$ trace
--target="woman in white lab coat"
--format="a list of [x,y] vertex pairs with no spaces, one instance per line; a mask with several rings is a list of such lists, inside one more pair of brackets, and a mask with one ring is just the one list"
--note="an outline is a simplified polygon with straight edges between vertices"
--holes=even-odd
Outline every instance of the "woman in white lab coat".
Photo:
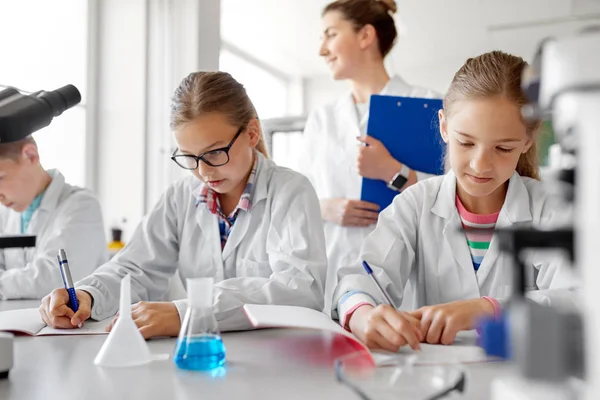
[[[324,221],[329,266],[325,304],[328,311],[335,282],[335,269],[356,261],[362,241],[372,230],[377,220],[379,210],[376,204],[360,201],[361,183],[363,177],[382,180],[397,191],[417,182],[417,174],[393,158],[382,143],[373,138],[365,136],[368,117],[369,99],[372,94],[379,94],[410,97],[441,97],[432,91],[409,85],[398,76],[389,77],[384,65],[384,59],[394,44],[397,34],[392,14],[397,10],[394,0],[347,0],[331,2],[323,11],[324,34],[320,53],[331,70],[335,80],[349,80],[352,90],[335,103],[317,109],[309,115],[303,135],[306,144],[300,170],[309,177],[320,199],[322,214]],[[370,145],[361,146],[359,140]],[[420,178],[428,176],[419,174]]]
[[[415,304],[421,308],[412,312],[398,312],[388,305],[380,305],[383,298],[360,265],[349,265],[339,270],[339,283],[334,294],[334,314],[339,317],[342,325],[353,332],[370,347],[394,350],[407,343],[417,349],[420,342],[451,344],[458,331],[472,329],[479,318],[499,312],[502,303],[511,293],[511,256],[500,253],[498,242],[493,235],[494,228],[551,226],[568,220],[570,210],[553,203],[539,181],[536,147],[536,133],[540,123],[524,122],[519,109],[526,101],[520,87],[520,78],[526,63],[520,58],[500,52],[491,52],[469,60],[456,74],[444,100],[444,109],[440,113],[440,129],[443,140],[447,143],[450,171],[446,175],[429,179],[414,185],[395,198],[392,204],[381,213],[377,226],[363,243],[360,258],[371,265],[378,279],[396,305],[403,303],[403,288],[410,279],[415,289]],[[572,284],[562,259],[536,253],[528,259],[528,275],[533,283],[533,270],[537,269],[536,289],[554,289],[567,288]],[[461,231],[464,225],[471,229],[466,234]]]
[[103,220],[99,203],[93,194],[88,190],[67,184],[63,175],[57,170],[45,170],[41,165],[37,144],[31,136],[18,141],[0,144],[0,231],[1,235],[36,235],[36,246],[28,248],[8,248],[0,250],[0,299],[40,299],[54,288],[61,285],[62,281],[56,258],[59,249],[65,249],[71,266],[71,272],[74,279],[80,279],[90,274],[108,259],[108,255]]
[[173,184],[139,226],[128,244],[115,258],[88,277],[76,283],[80,306],[76,315],[66,307],[68,297],[65,290],[56,290],[44,299],[40,308],[43,319],[50,325],[71,328],[90,317],[97,320],[113,316],[118,307],[120,281],[127,274],[131,274],[132,294],[133,316],[144,337],[177,335],[188,301],[160,302],[166,295],[170,279],[177,269],[181,278],[210,277],[215,278],[214,297],[214,311],[221,330],[238,330],[251,328],[242,308],[244,304],[273,304],[301,306],[319,310],[323,309],[323,288],[326,271],[326,257],[322,224],[317,196],[308,180],[300,174],[276,165],[268,159],[255,109],[242,86],[225,72],[197,72],[184,79],[175,93],[171,111],[171,124],[178,147],[172,158],[180,166],[191,171],[194,175]]

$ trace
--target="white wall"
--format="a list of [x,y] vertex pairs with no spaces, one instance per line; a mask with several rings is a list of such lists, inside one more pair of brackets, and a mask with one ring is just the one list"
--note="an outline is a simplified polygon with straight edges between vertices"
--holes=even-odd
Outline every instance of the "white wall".
[[[216,69],[218,65],[220,15],[219,0],[90,0],[98,9],[98,36],[97,61],[87,87],[97,89],[98,101],[94,124],[95,142],[88,152],[97,156],[97,169],[88,177],[99,194],[108,227],[124,218],[129,219],[124,231],[126,239],[169,182],[183,174],[170,164],[169,155],[173,145],[168,126],[168,101],[176,84],[189,72],[200,69]],[[570,0],[508,0],[500,2],[493,0],[414,0],[401,3],[400,21],[402,36],[387,63],[391,73],[399,73],[407,82],[444,92],[457,68],[470,56],[494,49],[502,49],[530,59],[540,38],[550,34],[562,35],[575,30],[588,22],[559,22],[572,12]],[[226,39],[270,65],[293,76],[289,100],[291,114],[303,114],[316,106],[334,100],[348,89],[345,83],[332,81],[317,54],[320,25],[320,10],[327,0],[308,0],[300,2],[285,2],[268,0],[223,0]],[[269,58],[269,54],[285,55],[285,62],[277,63],[278,57]],[[520,8],[518,15],[510,10]],[[236,37],[246,41],[235,43]],[[512,25],[516,21],[524,26]]]
[[[413,85],[429,88],[441,93],[444,93],[454,73],[462,64],[463,60],[456,60],[453,62],[446,62],[444,67],[436,66],[425,66],[418,68],[412,68],[394,69],[388,61],[388,70],[391,74],[398,73],[404,80]],[[321,74],[305,78],[305,92],[304,111],[309,112],[316,107],[333,102],[350,90],[348,83],[343,81],[334,81],[330,75]]]
[[97,191],[102,206],[107,228],[124,218],[128,220],[124,231],[129,236],[143,215],[144,195],[144,168],[145,79],[146,57],[145,50],[146,36],[146,0],[102,0],[98,3],[99,31],[99,46],[97,71],[98,87],[97,123],[98,155],[98,174]]
[[182,175],[169,158],[172,142],[168,123],[169,101],[175,87],[184,76],[199,69],[216,69],[218,65],[219,43],[219,0],[126,0],[92,0],[97,8],[99,46],[97,56],[96,74],[97,100],[97,123],[94,127],[96,136],[97,178],[96,190],[102,206],[107,228],[125,218],[124,239],[128,240],[141,219],[172,180]]
[[[399,2],[399,12],[396,16],[396,22],[400,32],[398,42],[386,60],[389,73],[397,73],[409,83],[430,88],[440,92],[445,92],[454,74],[467,58],[492,50],[502,50],[523,57],[527,62],[531,60],[541,39],[550,36],[563,36],[573,34],[585,26],[600,23],[599,5],[584,1],[558,0],[454,0],[450,2],[441,0]],[[317,67],[323,68],[314,52],[304,61],[312,70],[311,75],[306,77],[305,105],[308,111],[328,100],[335,99],[347,87],[331,82],[325,71],[317,72]]]
[[349,90],[349,87],[347,83],[342,81],[334,81],[330,75],[315,75],[317,76],[306,77],[304,81],[305,86],[304,95],[304,103],[305,111],[310,111],[315,107],[330,103],[334,101],[341,95]]
[[170,101],[174,91],[182,79],[192,72],[200,70],[218,70],[220,46],[220,13],[219,0],[179,0],[177,1],[150,1],[149,17],[150,25],[148,47],[149,51],[147,89],[147,132],[145,178],[145,211],[149,211],[157,201],[169,184],[190,173],[175,165],[169,157],[176,145],[169,127],[169,119]]
[[[473,56],[487,51],[502,50],[522,57],[530,63],[537,49],[537,45],[545,36],[561,36],[573,34],[586,25],[586,23],[578,22],[567,22],[554,25],[550,28],[546,27],[527,27],[497,32],[490,34],[491,42],[489,46]],[[451,81],[454,74],[466,60],[467,56],[462,56],[443,58],[432,63],[426,63],[415,67],[399,66],[395,59],[403,57],[401,52],[395,51],[386,62],[390,74],[398,74],[406,81],[411,84],[428,88],[444,93]],[[349,86],[343,82],[334,82],[329,75],[320,74],[305,78],[305,108],[307,112],[320,105],[333,101],[349,90]]]

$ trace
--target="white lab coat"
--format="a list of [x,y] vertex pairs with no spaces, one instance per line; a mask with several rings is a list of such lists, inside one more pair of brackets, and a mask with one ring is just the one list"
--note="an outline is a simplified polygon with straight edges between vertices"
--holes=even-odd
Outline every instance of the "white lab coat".
[[[309,115],[303,134],[305,146],[299,168],[311,181],[320,199],[339,198],[360,199],[362,179],[357,170],[358,143],[356,138],[366,131],[368,114],[359,122],[355,104],[350,92],[336,102],[317,109]],[[331,299],[336,283],[336,269],[344,265],[350,265],[357,260],[363,240],[373,230],[374,225],[367,227],[344,227],[325,220],[324,224],[327,246],[328,266],[327,282],[325,294],[325,310],[329,310]],[[381,95],[430,98],[441,98],[439,94],[429,90],[409,85],[398,76],[394,76],[382,90]],[[418,173],[418,178],[423,179],[431,175]]]
[[[221,330],[239,330],[252,328],[241,307],[245,304],[262,304],[295,305],[321,310],[323,306],[323,290],[327,262],[318,200],[313,188],[305,177],[291,170],[279,166],[259,154],[251,212],[240,211],[222,252],[217,216],[202,206],[195,205],[202,183],[192,176],[183,179],[170,186],[150,213],[144,219],[125,248],[92,275],[77,283],[77,288],[88,291],[94,299],[91,318],[100,319],[112,316],[118,309],[120,281],[128,272],[131,276],[132,302],[165,300],[169,286],[169,280],[177,270],[181,279],[212,276],[215,280],[213,309]],[[187,307],[187,300],[175,300],[182,321]]]
[[[409,188],[395,198],[392,204],[381,213],[376,228],[365,240],[361,250],[360,259],[369,262],[381,284],[385,288],[397,305],[403,303],[403,286],[411,279],[415,289],[414,304],[418,307],[488,296],[504,301],[511,294],[512,272],[511,256],[500,252],[498,240],[494,237],[479,269],[475,271],[458,212],[455,205],[456,187],[456,175],[451,171],[445,175],[425,180]],[[531,178],[521,177],[515,172],[510,179],[506,198],[496,224],[496,228],[525,227],[554,227],[568,223],[572,214],[571,210],[557,205],[545,192],[542,183]],[[538,272],[535,286],[540,289],[570,289],[576,284],[564,259],[553,254],[531,251],[527,258],[527,277],[530,288],[534,288],[534,267]],[[341,268],[338,272],[339,283],[334,293],[334,308],[345,293],[354,290],[367,293],[380,302],[383,298],[366,274],[363,268],[356,263]],[[360,298],[358,293],[344,301],[343,312],[353,305],[353,297]]]
[[[35,248],[17,248],[0,250],[0,299],[42,298],[56,288],[63,286],[62,278],[57,262],[57,251],[62,248],[66,251],[73,280],[80,279],[90,274],[108,259],[108,253],[103,220],[99,203],[95,196],[88,190],[66,184],[63,174],[56,170],[48,170],[53,178],[42,198],[39,208],[35,211],[25,234],[37,236]],[[0,205],[0,233],[7,235],[21,235],[21,214]]]

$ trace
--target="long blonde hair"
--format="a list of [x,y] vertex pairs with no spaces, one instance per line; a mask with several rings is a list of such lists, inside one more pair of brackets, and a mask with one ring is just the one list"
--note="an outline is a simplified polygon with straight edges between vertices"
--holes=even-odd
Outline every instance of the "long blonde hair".
[[[527,100],[521,86],[521,77],[527,64],[522,58],[499,51],[493,51],[474,58],[469,58],[455,75],[443,101],[443,106],[446,117],[452,114],[453,105],[458,101],[487,98],[497,96],[504,96],[518,106],[526,105]],[[534,142],[526,153],[521,154],[516,169],[520,175],[540,180],[537,146],[537,138],[540,125],[540,121],[530,122],[523,120],[527,134]]]
[[[189,74],[180,84],[175,91],[171,104],[170,127],[174,129],[193,120],[198,117],[207,113],[218,112],[225,114],[229,123],[235,126],[244,126],[253,118],[258,119],[256,109],[247,94],[244,86],[235,80],[228,72],[209,72],[201,71]],[[268,158],[268,153],[259,123],[260,137],[255,149]]]

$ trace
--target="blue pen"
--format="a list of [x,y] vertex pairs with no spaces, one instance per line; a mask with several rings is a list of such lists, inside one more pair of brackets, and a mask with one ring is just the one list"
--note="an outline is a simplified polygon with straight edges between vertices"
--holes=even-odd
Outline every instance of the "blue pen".
[[71,275],[65,250],[64,249],[60,249],[57,256],[60,270],[65,288],[68,292],[69,296],[69,303],[70,307],[74,312],[78,312],[79,305]]
[[389,296],[387,292],[382,287],[373,273],[373,271],[369,265],[366,261],[363,261],[362,264],[364,268],[373,281],[380,291],[389,304],[396,309],[398,309],[391,298]]

